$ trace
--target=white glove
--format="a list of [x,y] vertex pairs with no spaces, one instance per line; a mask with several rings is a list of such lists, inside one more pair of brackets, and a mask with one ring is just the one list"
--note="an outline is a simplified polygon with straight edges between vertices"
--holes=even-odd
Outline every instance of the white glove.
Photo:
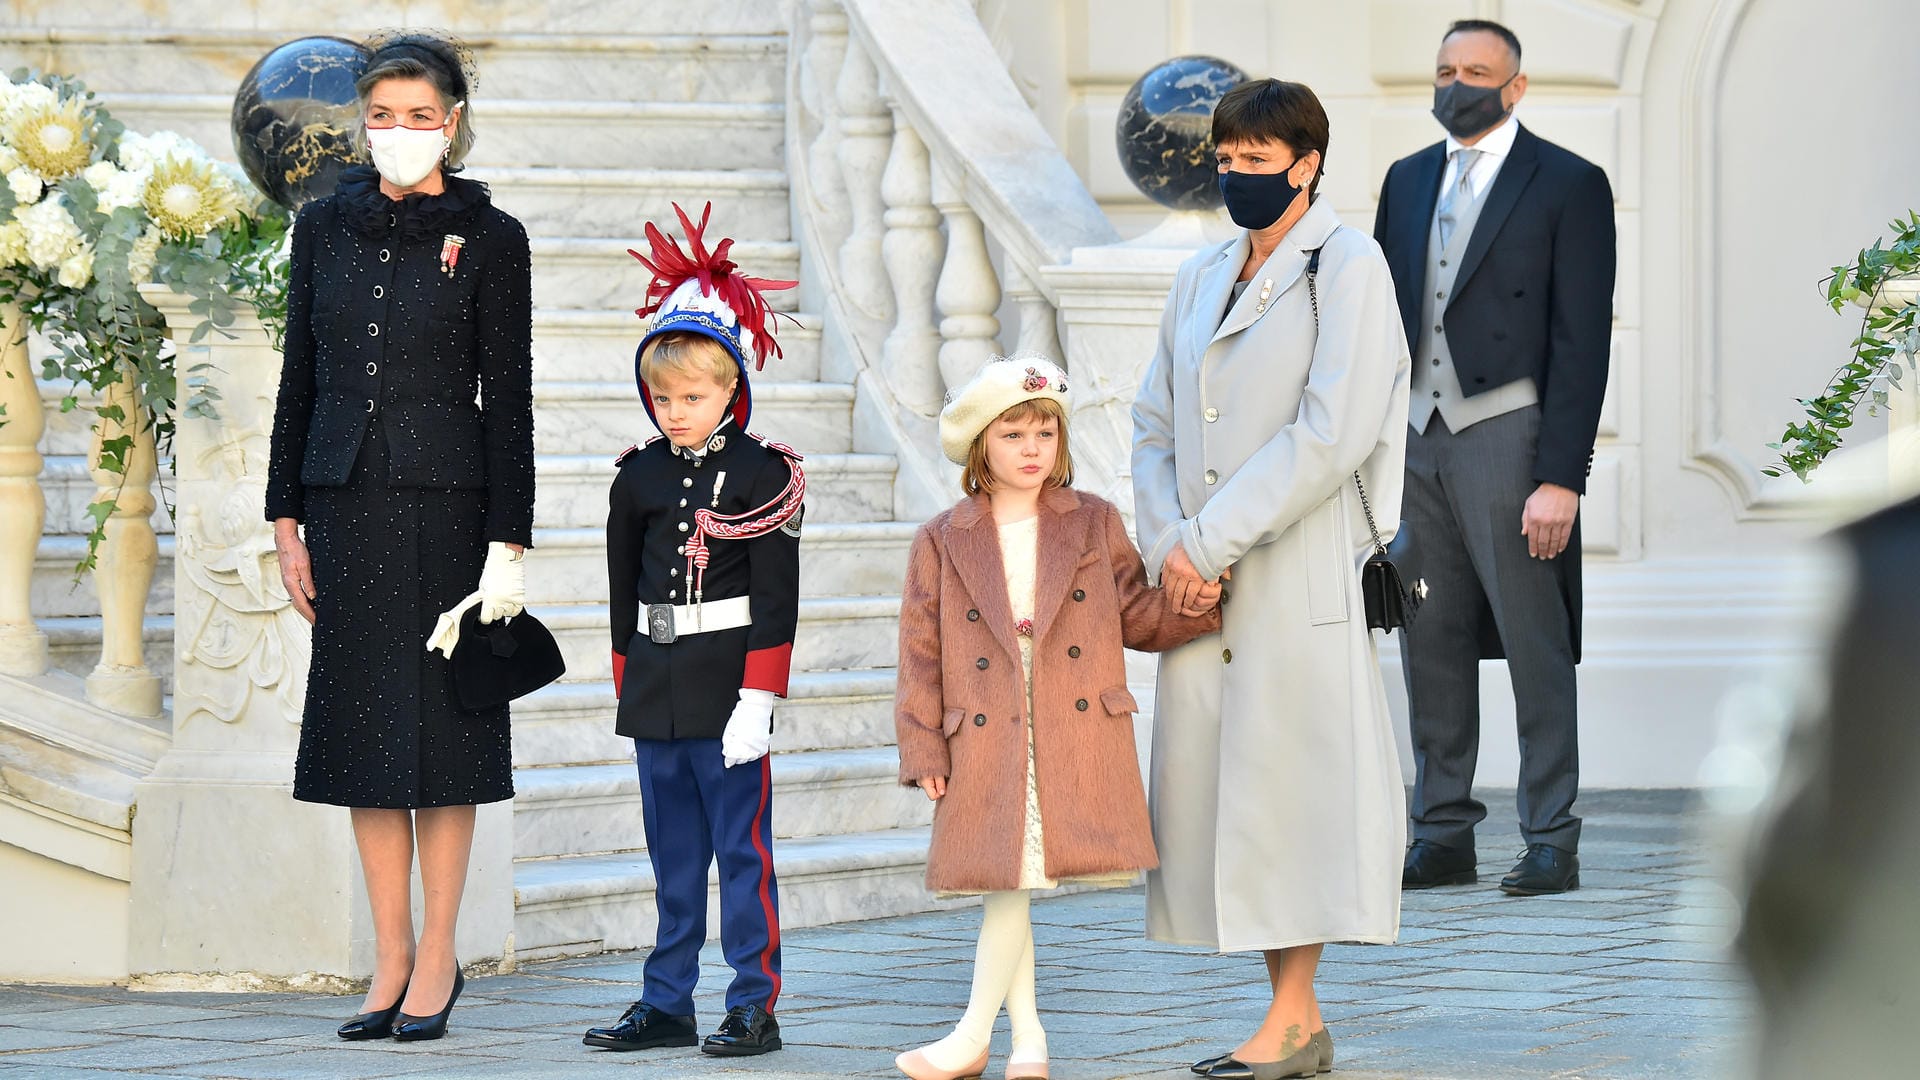
[[434,630],[427,640],[428,652],[441,651],[450,661],[459,638],[460,624],[465,613],[484,599],[480,592],[471,593],[456,606],[438,617]]
[[730,767],[759,760],[767,754],[770,746],[772,712],[776,696],[771,691],[741,688],[737,702],[723,732],[721,743],[724,765]]
[[477,589],[481,599],[480,623],[487,624],[517,615],[523,611],[526,603],[524,552],[514,552],[501,542],[489,542],[487,556]]
[[490,542],[478,589],[453,608],[439,616],[434,630],[427,640],[427,651],[440,651],[450,660],[459,639],[460,623],[465,613],[476,605],[481,607],[480,622],[485,624],[519,614],[525,606],[524,554],[517,555],[500,542]]

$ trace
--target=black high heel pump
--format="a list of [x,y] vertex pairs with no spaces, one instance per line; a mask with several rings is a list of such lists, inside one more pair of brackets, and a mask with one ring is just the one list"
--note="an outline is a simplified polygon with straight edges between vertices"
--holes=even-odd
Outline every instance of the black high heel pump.
[[398,1015],[396,1024],[393,1029],[393,1037],[398,1041],[419,1041],[439,1039],[445,1035],[450,1014],[464,987],[464,975],[457,967],[456,974],[448,1001],[440,1012],[430,1017],[415,1017],[403,1013]]
[[351,1041],[359,1041],[388,1038],[394,1034],[394,1024],[407,991],[405,985],[393,1002],[387,1009],[358,1014],[337,1029],[337,1034],[340,1038]]

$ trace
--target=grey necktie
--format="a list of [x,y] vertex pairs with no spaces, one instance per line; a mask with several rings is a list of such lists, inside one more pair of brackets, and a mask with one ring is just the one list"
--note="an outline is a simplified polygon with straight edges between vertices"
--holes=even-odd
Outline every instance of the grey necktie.
[[1455,180],[1444,194],[1439,208],[1438,219],[1441,246],[1444,250],[1448,245],[1460,212],[1472,203],[1473,199],[1469,177],[1475,162],[1484,151],[1471,148],[1463,148],[1455,152]]

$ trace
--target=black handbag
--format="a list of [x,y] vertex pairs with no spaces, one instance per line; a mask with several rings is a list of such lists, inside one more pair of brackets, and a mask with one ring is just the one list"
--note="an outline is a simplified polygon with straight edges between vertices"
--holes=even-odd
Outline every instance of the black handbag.
[[500,706],[550,684],[565,674],[565,664],[559,647],[551,632],[536,618],[527,612],[486,625],[480,624],[478,604],[462,615],[459,639],[453,651],[450,675],[456,700],[463,711],[476,712]]
[[[1356,470],[1353,477],[1370,533],[1374,551],[1363,566],[1360,580],[1368,627],[1389,632],[1409,626],[1428,593],[1427,585],[1414,568],[1414,548],[1404,519],[1390,545],[1382,542],[1360,473]],[[1316,330],[1319,322],[1316,279],[1321,252],[1318,247],[1309,253],[1306,275]]]

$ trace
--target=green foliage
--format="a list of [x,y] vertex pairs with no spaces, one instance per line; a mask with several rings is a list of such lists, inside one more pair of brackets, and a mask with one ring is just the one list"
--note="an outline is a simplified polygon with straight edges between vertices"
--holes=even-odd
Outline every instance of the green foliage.
[[1869,400],[1869,416],[1889,403],[1888,387],[1901,388],[1904,375],[1916,372],[1916,353],[1920,353],[1920,305],[1877,302],[1878,291],[1888,280],[1920,274],[1920,212],[1909,212],[1907,219],[1889,224],[1895,235],[1890,245],[1878,239],[1849,265],[1837,266],[1825,281],[1828,303],[1838,313],[1849,303],[1870,298],[1859,333],[1852,344],[1853,357],[1833,374],[1825,393],[1800,401],[1807,419],[1787,425],[1780,440],[1767,445],[1781,453],[1778,464],[1763,471],[1771,477],[1790,472],[1805,482],[1826,457],[1840,447],[1863,399]]

